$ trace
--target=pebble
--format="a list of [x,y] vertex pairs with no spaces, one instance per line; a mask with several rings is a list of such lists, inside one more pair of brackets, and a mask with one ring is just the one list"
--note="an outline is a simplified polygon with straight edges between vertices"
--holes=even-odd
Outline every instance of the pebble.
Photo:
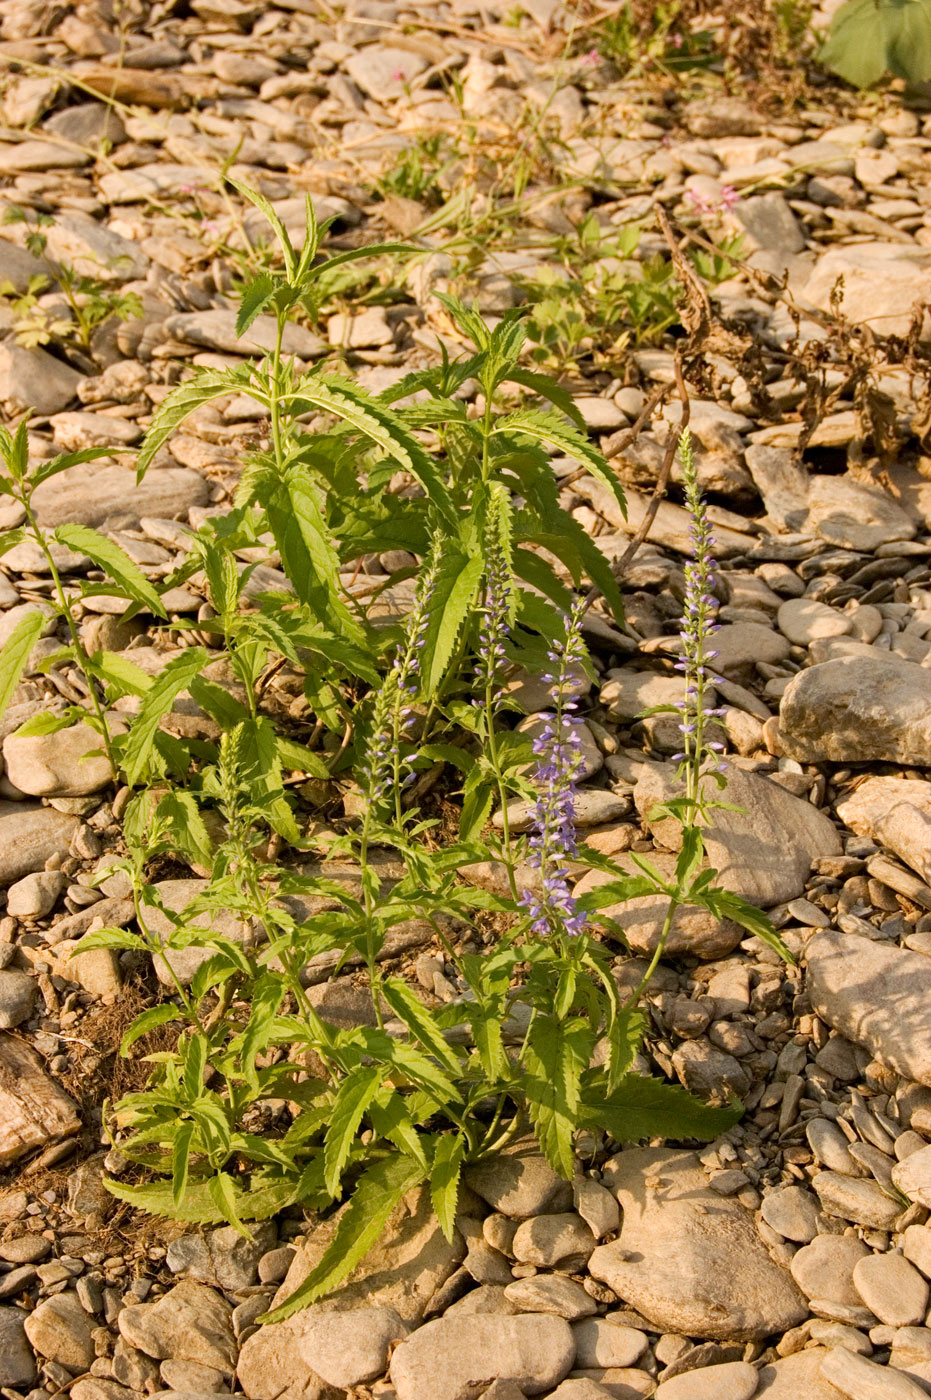
[[801,762],[864,762],[881,761],[931,767],[931,672],[926,668],[887,654],[883,657],[838,657],[800,671],[785,690],[780,706],[779,735],[784,754]]
[[528,1263],[543,1267],[552,1267],[569,1258],[587,1259],[597,1244],[593,1233],[577,1214],[573,1213],[551,1214],[534,1217],[522,1223],[514,1234],[511,1247],[513,1256],[518,1262]]
[[854,1285],[865,1305],[885,1324],[896,1327],[916,1326],[923,1322],[928,1309],[929,1291],[928,1283],[918,1270],[902,1255],[894,1253],[872,1255],[859,1261],[854,1267],[853,1276]]
[[829,1350],[822,1363],[820,1374],[851,1400],[922,1400],[926,1395],[924,1388],[901,1372],[888,1367],[882,1367],[873,1361],[843,1348]]
[[540,1274],[516,1280],[504,1287],[504,1297],[509,1304],[522,1312],[546,1313],[556,1315],[572,1323],[587,1318],[597,1312],[597,1304],[591,1296],[579,1283],[561,1274]]
[[769,1193],[763,1199],[761,1210],[763,1220],[785,1238],[803,1244],[808,1243],[814,1239],[818,1232],[819,1205],[810,1192],[801,1187],[788,1186]]
[[857,1237],[825,1234],[817,1236],[811,1243],[799,1249],[792,1258],[790,1265],[792,1275],[804,1295],[810,1299],[825,1299],[844,1305],[857,1306],[862,1302],[853,1282],[853,1271],[858,1262],[870,1256],[869,1248]]
[[308,1310],[298,1347],[301,1356],[313,1372],[329,1385],[345,1388],[354,1387],[375,1379],[384,1373],[391,1345],[407,1335],[408,1329],[393,1310],[379,1307],[366,1307],[337,1312],[326,1308],[325,1304]]
[[565,1378],[573,1363],[575,1350],[571,1330],[563,1318],[540,1316],[493,1317],[481,1316],[444,1318],[425,1324],[399,1345],[392,1356],[389,1374],[399,1400],[470,1400],[497,1379],[512,1380],[526,1392],[537,1393],[554,1387]]
[[833,1172],[823,1171],[816,1174],[812,1181],[812,1185],[820,1200],[823,1210],[829,1215],[838,1216],[859,1225],[881,1229],[889,1229],[902,1210],[897,1202],[889,1198],[874,1181],[852,1179]]
[[35,1382],[37,1375],[36,1361],[25,1330],[26,1315],[21,1309],[12,1307],[0,1307],[0,1386],[24,1390]]
[[[10,735],[3,741],[2,750],[9,780],[21,791],[33,796],[56,797],[76,797],[98,792],[114,780],[109,761],[103,752],[101,736],[88,724],[83,723],[51,733],[31,736]],[[111,731],[115,734],[126,733],[126,727],[122,721],[112,720]]]
[[216,1291],[198,1283],[186,1280],[177,1284],[156,1301],[122,1308],[118,1320],[120,1333],[130,1345],[156,1359],[173,1358],[208,1366],[230,1375],[236,1364],[236,1347],[230,1320],[231,1307]]
[[574,1324],[572,1330],[576,1348],[575,1365],[579,1368],[602,1367],[633,1367],[648,1347],[648,1336],[638,1329],[614,1324],[609,1317],[603,1318],[591,1318]]
[[[36,995],[37,985],[34,979],[27,974],[12,970],[0,970],[0,1029],[10,1029],[19,1025],[31,1015]],[[6,1257],[0,1244],[0,1258]]]
[[808,598],[789,599],[778,608],[777,623],[784,636],[793,644],[807,646],[813,641],[822,638],[848,635],[851,630],[851,620],[835,608]]
[[80,824],[77,817],[56,811],[52,808],[31,803],[0,801],[0,885],[8,885],[32,873],[41,872],[49,860],[60,861],[67,857],[70,844]]
[[902,1246],[905,1257],[917,1267],[927,1278],[931,1279],[931,1228],[921,1225],[912,1224],[907,1226],[902,1236]]
[[703,1368],[681,1374],[667,1381],[661,1381],[654,1394],[656,1400],[751,1400],[757,1391],[759,1376],[758,1370],[747,1362],[738,1361]]
[[67,885],[67,877],[58,870],[36,872],[24,877],[10,886],[7,892],[7,912],[14,917],[29,920],[45,918],[51,912]]
[[495,1210],[508,1217],[520,1219],[568,1209],[572,1202],[572,1186],[556,1174],[534,1144],[522,1142],[505,1149],[501,1154],[467,1166],[462,1176],[467,1185]]
[[66,1292],[44,1299],[25,1319],[26,1336],[37,1354],[74,1372],[85,1372],[96,1356],[92,1333],[94,1320],[84,1311],[75,1293]]
[[920,1150],[912,1153],[892,1168],[892,1179],[895,1186],[912,1201],[922,1206],[931,1206],[931,1147],[926,1146]]

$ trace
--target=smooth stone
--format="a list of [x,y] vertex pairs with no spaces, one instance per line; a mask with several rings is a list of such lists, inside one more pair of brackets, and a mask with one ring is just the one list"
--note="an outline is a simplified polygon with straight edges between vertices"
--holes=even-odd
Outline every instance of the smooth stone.
[[384,1373],[391,1345],[407,1336],[408,1329],[392,1309],[377,1307],[362,1307],[344,1311],[329,1310],[323,1305],[308,1310],[298,1348],[301,1357],[322,1380],[335,1387],[350,1388],[374,1379]]
[[7,893],[7,914],[22,919],[40,919],[51,913],[68,883],[66,875],[57,870],[34,872],[11,885]]
[[[815,858],[841,854],[840,838],[832,822],[814,806],[766,778],[728,764],[724,792],[709,778],[702,785],[708,799],[720,798],[739,810],[714,811],[703,833],[707,863],[718,872],[719,885],[764,908],[802,896]],[[675,850],[681,845],[681,826],[673,818],[649,819],[654,807],[669,800],[679,790],[671,767],[647,764],[635,784],[634,800],[639,812],[659,844]]]
[[38,804],[0,801],[0,885],[5,885],[32,873],[40,872],[51,858],[63,859],[67,856],[71,840],[79,826],[79,818]]
[[45,1299],[27,1316],[24,1323],[26,1336],[37,1354],[72,1371],[85,1372],[96,1356],[92,1334],[94,1321],[81,1305],[76,1293],[64,1292]]
[[858,835],[874,837],[887,814],[897,806],[910,805],[931,818],[931,782],[919,779],[908,779],[889,776],[869,776],[848,795],[836,804],[837,814],[846,826]]
[[755,622],[742,622],[722,625],[713,637],[713,647],[717,654],[713,662],[713,668],[727,677],[739,679],[741,673],[751,673],[757,661],[776,665],[786,660],[790,653],[790,643],[785,637],[771,628]]
[[504,1297],[518,1312],[527,1313],[554,1314],[570,1322],[576,1322],[592,1316],[597,1310],[597,1305],[580,1284],[562,1274],[554,1273],[537,1275],[517,1280],[505,1286]]
[[571,1330],[564,1319],[542,1315],[505,1317],[480,1316],[443,1318],[425,1324],[399,1345],[392,1356],[389,1375],[399,1400],[475,1400],[494,1380],[514,1380],[527,1396],[549,1391],[565,1378],[573,1363],[575,1348]]
[[887,653],[874,657],[838,657],[803,670],[791,680],[782,697],[779,719],[780,742],[786,755],[801,762],[886,762],[931,767],[931,670]]
[[918,1268],[925,1277],[931,1279],[931,1228],[923,1225],[909,1225],[904,1232],[902,1238],[902,1246],[905,1257]]
[[793,1327],[807,1315],[805,1300],[790,1276],[771,1259],[755,1228],[751,1214],[736,1201],[711,1191],[697,1155],[686,1151],[645,1148],[620,1153],[604,1165],[603,1177],[617,1194],[624,1216],[619,1240],[597,1248],[589,1260],[589,1272],[659,1328],[694,1337],[751,1340]]
[[[3,742],[2,750],[8,778],[17,788],[31,796],[60,797],[76,797],[96,793],[113,781],[113,774],[99,733],[87,723],[81,723],[52,733],[32,736],[8,735]],[[113,735],[126,733],[126,726],[119,720],[110,720],[110,728]]]
[[39,524],[49,528],[65,523],[76,523],[100,528],[112,519],[131,522],[131,528],[137,528],[141,517],[185,518],[192,507],[205,506],[210,501],[207,480],[197,472],[185,467],[151,468],[137,486],[135,471],[127,467],[100,462],[71,467],[37,487],[32,498]]
[[881,1366],[875,1362],[843,1348],[830,1349],[822,1362],[821,1375],[851,1400],[926,1400],[927,1391],[914,1380],[893,1368]]
[[832,929],[818,932],[806,945],[807,991],[813,1008],[824,1021],[851,1041],[868,1049],[882,1064],[911,1080],[931,1087],[931,961],[924,954]]
[[906,1369],[912,1364],[922,1364],[931,1362],[931,1329],[925,1326],[898,1327],[892,1340],[890,1364]]
[[818,1232],[818,1219],[820,1208],[814,1196],[807,1190],[798,1186],[788,1186],[769,1193],[763,1198],[761,1212],[763,1220],[785,1238],[805,1245],[813,1240]]
[[165,1262],[172,1273],[229,1292],[238,1292],[257,1284],[259,1261],[278,1238],[274,1226],[268,1222],[246,1226],[249,1234],[245,1237],[228,1225],[204,1233],[182,1235],[168,1245]]
[[931,1206],[931,1146],[927,1146],[911,1154],[892,1168],[892,1179],[895,1186],[914,1203],[927,1207]]
[[620,1222],[620,1212],[618,1204],[611,1192],[590,1177],[576,1176],[573,1181],[573,1197],[576,1210],[599,1240],[608,1234],[617,1230]]
[[0,1029],[11,1029],[19,1025],[31,1015],[35,1001],[37,986],[35,979],[26,973],[14,970],[0,970]]
[[854,1179],[831,1172],[823,1171],[816,1174],[812,1181],[812,1186],[818,1196],[825,1213],[868,1227],[882,1230],[889,1229],[902,1210],[900,1205],[885,1194],[874,1180]]
[[872,1255],[858,1262],[853,1271],[854,1286],[865,1304],[884,1324],[896,1327],[917,1326],[924,1321],[928,1309],[929,1291],[928,1283],[903,1255],[891,1253]]
[[931,880],[931,814],[908,802],[902,802],[893,806],[874,823],[875,839],[894,853],[915,871],[926,884]]
[[[266,315],[257,316],[243,337],[236,334],[236,312],[232,309],[219,308],[170,315],[164,323],[164,331],[172,338],[213,350],[242,355],[251,354],[255,351],[271,352],[274,348],[276,329],[274,317]],[[283,349],[286,354],[310,359],[322,353],[328,347],[321,338],[303,327],[290,322],[286,326],[283,341]],[[152,510],[146,514],[158,515],[164,512]]]
[[633,1367],[648,1347],[648,1336],[638,1329],[612,1323],[610,1316],[605,1318],[591,1318],[574,1324],[572,1328],[576,1346],[575,1366],[579,1368],[598,1367]]
[[796,645],[808,646],[813,640],[846,635],[852,631],[852,620],[837,609],[812,599],[801,598],[788,600],[780,605],[777,615],[777,622],[780,629],[790,642]]
[[[879,334],[907,336],[912,319],[914,305],[924,298],[931,269],[931,253],[924,249],[876,241],[833,248],[820,255],[802,293],[806,300],[823,311],[830,311],[835,287],[839,278],[843,278],[842,314],[853,324],[866,324]],[[793,159],[801,159],[798,146],[793,153]]]
[[759,1374],[755,1367],[746,1362],[738,1361],[705,1367],[683,1373],[659,1384],[655,1392],[655,1400],[751,1400],[757,1391],[759,1380]]
[[537,1216],[525,1221],[517,1228],[512,1241],[512,1255],[517,1261],[544,1267],[554,1267],[565,1259],[581,1256],[587,1258],[595,1247],[596,1241],[593,1233],[577,1214],[572,1212]]
[[185,1360],[208,1366],[230,1375],[236,1366],[237,1349],[230,1319],[232,1309],[228,1302],[213,1289],[192,1281],[183,1280],[154,1302],[124,1307],[118,1315],[119,1332],[127,1343],[155,1359]]
[[36,1362],[25,1331],[25,1322],[29,1315],[17,1307],[0,1307],[0,1386],[24,1390],[35,1382],[37,1375]]
[[519,1219],[567,1210],[572,1204],[572,1186],[555,1173],[534,1142],[522,1141],[508,1147],[502,1153],[466,1167],[462,1177],[470,1188],[498,1212],[513,1219]]
[[828,1169],[853,1177],[865,1175],[864,1171],[850,1154],[847,1140],[839,1128],[832,1122],[826,1119],[817,1118],[809,1120],[806,1126],[806,1137],[817,1162]]
[[[608,718],[614,721],[629,723],[640,718],[646,710],[659,706],[670,706],[681,707],[685,700],[686,681],[681,677],[661,675],[651,671],[638,671],[631,669],[620,669],[609,672],[609,679],[601,685],[599,696],[600,703],[607,708]],[[713,690],[709,699],[709,706],[716,704]]]
[[263,1325],[246,1338],[241,1347],[236,1372],[238,1386],[249,1400],[333,1400],[344,1392],[336,1391],[312,1370],[301,1351],[301,1341],[307,1328],[313,1329],[312,1309],[307,1309],[280,1323]]
[[765,1396],[765,1400],[844,1400],[843,1393],[821,1375],[821,1362],[830,1353],[825,1349],[817,1347],[788,1356],[762,1368],[759,1373],[759,1382],[755,1400]]
[[860,1306],[861,1299],[853,1284],[853,1271],[857,1263],[870,1255],[869,1248],[858,1238],[853,1236],[819,1235],[813,1241],[796,1252],[790,1263],[791,1274],[807,1299],[819,1298],[850,1306]]
[[[63,409],[74,399],[82,374],[40,348],[28,349],[8,340],[0,344],[0,402],[9,414],[17,416],[30,409],[41,415],[53,414]],[[34,501],[41,487],[34,494]]]

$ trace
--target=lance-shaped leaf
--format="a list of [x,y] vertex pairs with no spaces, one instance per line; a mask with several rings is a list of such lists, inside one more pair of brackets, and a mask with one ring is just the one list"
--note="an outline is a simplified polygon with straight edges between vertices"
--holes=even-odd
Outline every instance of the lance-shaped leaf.
[[608,1132],[617,1142],[634,1141],[652,1137],[711,1139],[733,1126],[743,1114],[742,1104],[715,1109],[696,1099],[680,1086],[655,1079],[632,1074],[625,1077],[612,1095],[606,1095],[601,1085],[583,1084],[579,1117],[590,1128]]
[[210,654],[203,648],[193,648],[172,659],[153,683],[144,696],[123,751],[122,760],[127,782],[132,786],[139,782],[147,768],[160,722],[168,712],[176,696],[186,689],[207,663]]
[[206,369],[176,388],[162,403],[154,416],[138,455],[136,464],[137,480],[140,480],[155,456],[181,422],[197,408],[219,397],[246,391],[257,397],[256,387],[250,384],[251,364],[221,370]]
[[325,1177],[326,1188],[334,1198],[338,1195],[343,1171],[348,1161],[363,1117],[381,1087],[384,1070],[380,1065],[356,1067],[340,1085],[332,1111],[324,1145]]
[[59,543],[79,554],[85,554],[106,573],[129,598],[157,616],[164,618],[168,617],[155,588],[125,551],[113,541],[86,526],[71,524],[63,524],[56,529],[54,534]]
[[4,714],[32,651],[47,620],[44,614],[37,609],[25,614],[13,630],[0,653],[0,718]]
[[550,446],[582,463],[611,490],[626,519],[626,498],[619,480],[611,470],[602,454],[583,433],[550,413],[527,409],[522,409],[500,420],[495,431],[509,434],[520,433]]
[[426,695],[434,695],[443,679],[452,657],[461,631],[472,611],[483,572],[483,562],[479,556],[469,557],[450,549],[441,558],[428,605],[428,621],[424,645],[420,660],[422,692]]
[[438,1223],[447,1241],[452,1243],[455,1230],[455,1220],[460,1177],[465,1155],[465,1143],[460,1136],[452,1134],[443,1134],[436,1139],[430,1178],[431,1199]]

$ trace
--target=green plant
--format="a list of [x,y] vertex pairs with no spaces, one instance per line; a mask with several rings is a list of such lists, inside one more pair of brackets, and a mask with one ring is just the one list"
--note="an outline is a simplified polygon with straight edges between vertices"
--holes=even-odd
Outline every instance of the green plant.
[[[15,331],[19,343],[30,346],[73,339],[85,350],[90,348],[92,336],[97,327],[112,316],[122,321],[143,315],[143,307],[139,295],[111,287],[96,277],[78,273],[72,265],[62,260],[51,260],[47,254],[48,236],[41,230],[55,222],[50,216],[38,212],[31,220],[24,209],[14,205],[5,209],[3,223],[27,223],[26,244],[33,256],[45,260],[50,275],[38,274],[31,279],[27,293],[16,298],[10,282],[0,283],[0,295],[9,298],[16,318]],[[72,314],[73,320],[51,314],[38,305],[38,295],[57,286]]]
[[931,0],[848,0],[834,15],[828,36],[817,55],[819,62],[856,87],[871,87],[887,73],[914,83],[931,79]]
[[682,0],[670,0],[666,3],[639,4],[634,0],[625,1],[602,19],[593,32],[598,52],[625,74],[638,67],[653,67],[669,72],[708,68],[718,58],[712,31],[687,27],[684,20]]
[[460,160],[460,153],[452,139],[443,132],[416,136],[413,143],[403,149],[389,170],[385,171],[376,182],[376,190],[383,197],[391,194],[423,203],[429,207],[437,207],[443,200],[443,191],[440,182],[445,174]]

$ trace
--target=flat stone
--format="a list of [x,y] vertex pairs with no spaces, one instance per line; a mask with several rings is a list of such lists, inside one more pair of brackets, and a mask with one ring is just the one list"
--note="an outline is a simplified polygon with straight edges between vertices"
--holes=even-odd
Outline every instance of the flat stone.
[[76,1293],[66,1292],[52,1296],[40,1303],[25,1319],[26,1336],[37,1354],[74,1372],[86,1371],[96,1356],[92,1334],[94,1320],[82,1307]]
[[[223,352],[250,355],[256,351],[271,352],[275,345],[276,323],[273,317],[265,315],[258,316],[241,338],[236,333],[236,312],[232,309],[221,308],[171,315],[164,323],[164,331],[173,338],[206,348]],[[304,328],[289,322],[285,329],[283,347],[286,354],[310,359],[323,353],[328,347],[320,337]],[[146,514],[158,515],[164,513],[153,509]]]
[[834,929],[820,931],[806,944],[807,990],[813,1009],[831,1026],[853,1042],[866,1048],[883,1064],[911,1080],[931,1087],[931,961],[923,954]]
[[247,1227],[248,1238],[228,1225],[202,1233],[179,1236],[168,1245],[166,1263],[174,1274],[229,1292],[238,1292],[254,1286],[258,1281],[259,1261],[275,1242],[277,1234],[273,1224],[259,1223]]
[[754,1400],[764,1396],[766,1400],[844,1400],[844,1393],[831,1384],[821,1373],[821,1363],[829,1353],[825,1348],[815,1347],[779,1360],[762,1368],[759,1373],[759,1384]]
[[[684,703],[686,684],[683,678],[657,674],[650,671],[630,670],[613,670],[608,680],[602,684],[599,695],[600,703],[606,707],[609,719],[629,723],[639,718],[644,711],[660,705],[680,706]],[[716,702],[712,693],[708,704],[713,706]]]
[[[88,724],[83,723],[50,733],[32,736],[8,735],[1,746],[9,780],[22,791],[33,796],[60,797],[76,797],[98,792],[113,781],[113,774],[103,746],[101,735]],[[109,721],[112,735],[126,733],[126,724],[116,719]]]
[[896,1327],[918,1326],[924,1321],[928,1308],[929,1292],[928,1283],[906,1258],[893,1252],[868,1256],[855,1265],[853,1275],[854,1285],[864,1304],[885,1324]]
[[923,1147],[896,1164],[892,1170],[892,1179],[896,1187],[912,1201],[925,1206],[931,1205],[931,1147]]
[[572,1185],[555,1173],[534,1142],[522,1141],[507,1148],[501,1153],[465,1167],[463,1179],[470,1188],[497,1211],[513,1219],[520,1219],[569,1209],[572,1202]]
[[200,473],[185,467],[167,467],[149,470],[139,485],[131,468],[103,463],[75,465],[38,486],[32,496],[39,524],[49,528],[65,523],[77,523],[100,528],[113,518],[136,529],[142,517],[185,518],[191,508],[206,505],[209,499],[208,483]]
[[865,1171],[850,1155],[847,1139],[834,1123],[826,1119],[817,1118],[809,1120],[806,1126],[806,1136],[817,1162],[830,1170],[854,1177],[863,1176]]
[[572,1212],[539,1216],[523,1221],[513,1236],[512,1247],[513,1257],[519,1262],[528,1263],[550,1268],[569,1258],[590,1255],[596,1243],[593,1233],[577,1214]]
[[686,1372],[660,1383],[655,1392],[655,1400],[751,1400],[757,1390],[759,1378],[756,1368],[746,1362],[739,1361],[705,1367]]
[[24,1390],[33,1385],[37,1377],[36,1362],[25,1332],[25,1321],[29,1315],[17,1307],[0,1307],[0,1386]]
[[859,835],[873,837],[887,814],[898,805],[914,806],[926,816],[931,816],[931,782],[918,779],[908,779],[889,776],[869,776],[846,797],[835,805],[837,814],[848,828]]
[[905,1257],[917,1267],[927,1278],[931,1279],[931,1228],[919,1225],[909,1225],[904,1232],[902,1238],[902,1246]]
[[830,1349],[821,1364],[821,1375],[851,1400],[926,1400],[927,1391],[919,1383],[893,1368],[881,1366],[875,1362],[843,1348]]
[[[764,777],[728,764],[726,774],[727,784],[724,793],[708,778],[704,788],[711,799],[718,797],[739,809],[714,812],[704,834],[707,863],[718,871],[718,883],[763,908],[802,896],[814,859],[841,853],[840,837],[830,820],[811,804]],[[681,843],[681,826],[670,817],[652,821],[649,813],[677,793],[678,788],[672,768],[648,763],[639,774],[634,793],[635,804],[658,843],[675,850]]]
[[818,1202],[810,1192],[800,1186],[788,1186],[768,1193],[763,1199],[761,1210],[763,1220],[785,1238],[803,1244],[811,1242],[818,1233],[818,1217],[821,1211]]
[[[822,311],[830,311],[833,292],[838,279],[843,278],[842,314],[854,325],[865,324],[879,334],[907,336],[915,305],[925,299],[931,262],[931,252],[918,247],[905,247],[885,242],[870,242],[834,248],[820,256],[804,288],[803,297]],[[798,159],[799,148],[792,155]]]
[[603,1178],[616,1192],[623,1211],[622,1231],[617,1242],[597,1247],[589,1261],[589,1271],[657,1327],[695,1337],[749,1340],[792,1328],[808,1313],[803,1296],[787,1273],[771,1259],[754,1226],[752,1216],[736,1201],[711,1191],[696,1153],[650,1148],[622,1152],[604,1165]]
[[589,1177],[578,1176],[573,1179],[573,1197],[576,1210],[598,1239],[617,1230],[620,1222],[620,1211],[615,1197],[603,1186]]
[[825,1213],[871,1228],[888,1230],[901,1212],[901,1206],[885,1194],[877,1183],[872,1180],[850,1178],[833,1172],[819,1172],[812,1180],[812,1185],[819,1198]]
[[836,609],[811,598],[789,599],[780,606],[777,616],[778,627],[792,644],[808,646],[811,642],[820,638],[848,635],[852,629],[852,619]]
[[345,70],[354,83],[364,92],[380,103],[403,95],[407,85],[428,67],[427,60],[422,54],[390,45],[368,44],[350,56],[345,65]]
[[186,1360],[210,1367],[231,1375],[236,1365],[237,1350],[231,1323],[231,1306],[215,1290],[185,1279],[155,1301],[122,1308],[118,1317],[119,1332],[128,1344],[156,1359]]
[[569,1322],[576,1322],[591,1316],[597,1311],[597,1304],[580,1284],[562,1274],[541,1274],[518,1280],[506,1285],[504,1291],[505,1298],[518,1312],[527,1313],[551,1314],[562,1318]]
[[604,1318],[591,1318],[574,1324],[572,1329],[576,1347],[575,1364],[577,1368],[602,1367],[633,1367],[648,1347],[648,1336],[638,1329],[613,1323],[609,1316]]
[[323,1305],[308,1310],[298,1344],[299,1353],[313,1371],[333,1387],[351,1388],[381,1376],[385,1371],[390,1347],[408,1335],[408,1329],[392,1309],[377,1307],[362,1307],[344,1311],[329,1310]]
[[869,1256],[870,1250],[860,1239],[853,1236],[819,1235],[809,1244],[798,1250],[793,1257],[790,1266],[792,1275],[806,1298],[819,1298],[851,1306],[859,1306],[861,1299],[853,1284],[853,1270],[859,1261]]
[[76,387],[83,376],[78,372],[40,348],[28,349],[10,340],[0,343],[0,402],[8,414],[16,416],[31,408],[38,414],[52,414],[64,409],[75,397]]
[[526,1396],[547,1392],[564,1379],[574,1361],[575,1349],[571,1330],[565,1321],[554,1316],[520,1316],[510,1317],[481,1316],[439,1319],[419,1328],[395,1350],[388,1374],[400,1400],[474,1400],[496,1380],[515,1380]]
[[336,1390],[314,1372],[302,1354],[301,1343],[307,1328],[312,1334],[313,1322],[308,1320],[314,1309],[307,1309],[280,1323],[263,1325],[245,1340],[240,1351],[236,1374],[239,1387],[249,1400],[338,1400],[342,1400],[345,1391]]
[[31,1015],[36,996],[37,984],[34,978],[25,973],[14,970],[0,970],[0,1029],[10,1029],[19,1025]]
[[14,917],[25,919],[42,919],[51,912],[67,885],[67,877],[59,870],[35,871],[10,886],[7,896],[7,913]]
[[713,638],[713,647],[717,654],[714,660],[714,668],[730,678],[740,679],[741,675],[752,675],[755,665],[758,661],[773,665],[779,664],[789,658],[790,644],[786,637],[769,627],[757,622],[739,622],[721,626]]

